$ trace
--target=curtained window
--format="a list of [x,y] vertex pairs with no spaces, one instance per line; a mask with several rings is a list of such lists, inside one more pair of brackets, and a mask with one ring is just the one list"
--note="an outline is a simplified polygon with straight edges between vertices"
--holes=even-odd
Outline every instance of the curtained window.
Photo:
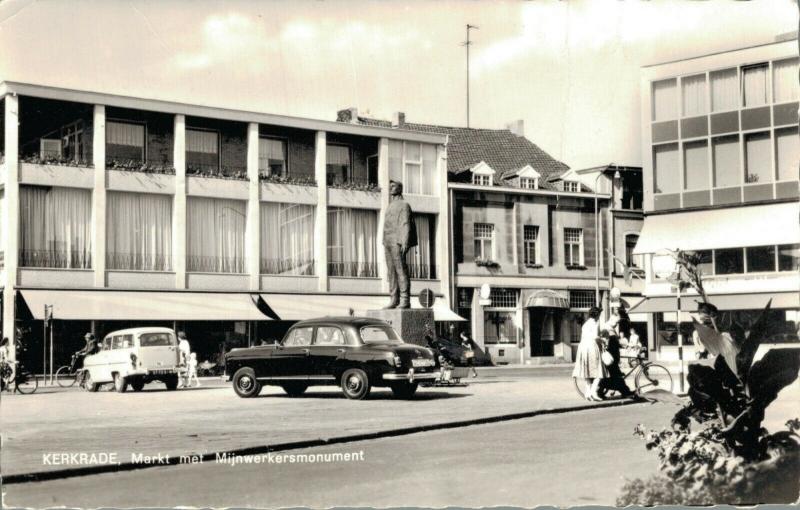
[[210,131],[191,129],[186,129],[185,133],[186,141],[186,163],[187,169],[191,171],[214,170],[219,169],[219,133],[215,131]]
[[107,216],[106,221],[107,243],[107,265],[109,269],[127,270],[170,271],[172,267],[172,196],[140,193],[108,192],[107,197]]
[[744,104],[745,107],[753,107],[766,105],[768,101],[767,92],[768,64],[760,64],[742,68],[742,84]]
[[708,143],[705,140],[701,141],[684,143],[684,188],[687,190],[705,190],[709,188],[708,148]]
[[145,154],[145,126],[141,124],[123,122],[109,121],[106,124],[106,157],[111,160],[130,160],[143,161]]
[[328,212],[328,228],[327,239],[329,276],[358,277],[377,277],[376,257],[377,239],[377,212],[372,210],[344,208],[330,208]]
[[711,90],[712,112],[719,112],[737,109],[739,105],[739,89],[737,73],[737,68],[723,70],[710,73]]
[[776,130],[776,161],[778,180],[784,180],[786,181],[798,179],[798,168],[800,161],[800,139],[798,135],[798,129],[796,127],[786,129]]
[[677,87],[675,78],[652,83],[652,109],[653,121],[659,121],[672,120],[677,118]]
[[19,194],[20,206],[20,267],[39,267],[91,269],[91,194],[89,190],[56,187],[20,186]]
[[268,138],[259,138],[259,174],[266,176],[286,176],[287,172],[286,141],[284,140]]
[[389,179],[402,182],[404,187],[404,193],[411,194],[431,195],[435,194],[437,152],[436,145],[413,142],[406,142],[391,140],[389,144]]
[[798,59],[790,59],[788,60],[778,61],[773,63],[773,103],[779,103],[797,101],[800,97],[800,93],[798,83]]
[[436,279],[435,254],[435,216],[428,214],[412,214],[417,232],[418,246],[411,248],[407,254],[406,260],[409,266],[409,270],[411,278],[422,279]]
[[282,203],[262,203],[260,207],[261,258],[260,270],[262,274],[308,275],[314,275],[314,240],[315,208],[309,205]]
[[245,273],[245,234],[247,219],[247,206],[245,201],[212,198],[190,197],[187,200],[187,271],[202,272]]
[[708,113],[706,102],[707,92],[705,74],[681,78],[682,90],[682,98],[683,116],[688,117],[702,115]]
[[740,170],[740,147],[738,135],[714,138],[713,143],[713,159],[714,187],[719,188],[740,185],[742,181]]
[[351,160],[350,147],[342,145],[336,145],[328,144],[326,150],[326,171],[327,179],[329,184],[341,184],[351,181]]
[[763,132],[759,133],[752,133],[745,135],[745,161],[746,165],[745,174],[745,183],[769,183],[773,181],[772,172],[772,158],[771,154],[772,150],[771,136],[769,132]]
[[678,149],[677,144],[667,144],[653,147],[654,155],[654,193],[674,193],[679,192],[679,168]]

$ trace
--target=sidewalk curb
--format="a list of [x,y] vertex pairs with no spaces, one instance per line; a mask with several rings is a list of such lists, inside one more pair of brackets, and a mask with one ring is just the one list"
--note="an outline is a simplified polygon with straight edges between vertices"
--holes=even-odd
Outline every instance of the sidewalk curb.
[[246,447],[231,450],[201,454],[190,452],[170,456],[168,462],[160,464],[146,464],[129,462],[78,467],[47,471],[0,476],[0,484],[16,484],[45,481],[108,473],[130,471],[165,466],[182,465],[179,461],[180,455],[196,455],[204,461],[214,461],[217,455],[238,456],[263,454],[316,447],[401,436],[424,432],[487,424],[529,418],[542,415],[562,414],[570,412],[617,407],[641,403],[629,399],[609,402],[559,408],[552,408],[450,422],[422,425],[382,431],[363,433],[322,439],[304,440],[292,442]]

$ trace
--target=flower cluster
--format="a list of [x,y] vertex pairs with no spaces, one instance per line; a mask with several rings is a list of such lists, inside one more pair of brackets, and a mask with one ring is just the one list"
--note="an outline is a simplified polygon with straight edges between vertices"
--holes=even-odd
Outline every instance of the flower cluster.
[[481,267],[485,267],[490,269],[495,268],[499,268],[500,264],[498,262],[488,259],[475,259],[475,262],[476,266]]
[[355,191],[380,192],[381,188],[376,183],[355,181],[344,181],[342,182],[333,180],[328,183],[329,188]]
[[277,175],[260,174],[258,179],[262,182],[281,184],[299,185],[306,186],[316,186],[316,181],[311,177],[302,175],[298,176],[288,175],[283,176]]
[[136,160],[127,160],[123,159],[109,158],[106,163],[106,168],[110,170],[133,171],[145,173],[158,174],[175,175],[175,168],[169,163],[157,163],[148,161]]
[[76,160],[75,158],[67,158],[60,156],[47,156],[43,157],[37,154],[20,157],[20,161],[24,163],[42,165],[68,166],[77,167],[85,167],[89,168],[93,167],[93,163],[91,161],[81,158]]

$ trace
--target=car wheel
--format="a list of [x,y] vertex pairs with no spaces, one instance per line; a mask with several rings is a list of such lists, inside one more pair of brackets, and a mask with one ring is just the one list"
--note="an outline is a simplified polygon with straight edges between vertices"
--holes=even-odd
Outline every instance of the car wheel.
[[93,381],[91,377],[91,372],[87,371],[84,379],[83,386],[86,391],[93,392],[98,392],[99,386]]
[[234,375],[232,379],[234,391],[239,396],[243,398],[251,398],[256,396],[261,390],[261,386],[257,380],[253,369],[249,367],[241,367]]
[[286,383],[282,384],[283,390],[291,397],[298,397],[305,393],[309,385],[306,383],[296,382],[291,383]]
[[418,383],[401,382],[401,383],[392,384],[391,389],[395,397],[401,399],[409,399],[413,398],[415,394],[418,387]]
[[114,386],[115,390],[119,393],[123,393],[127,391],[128,383],[127,378],[123,376],[118,373],[115,373],[113,383],[114,381]]
[[360,369],[349,369],[342,374],[341,381],[341,387],[345,395],[348,399],[361,400],[367,398],[370,390],[370,383],[366,372]]
[[138,392],[142,390],[145,384],[144,380],[140,378],[138,378],[131,381],[131,387],[133,391]]
[[170,377],[163,380],[164,383],[168,391],[172,391],[176,390],[178,386],[179,378],[176,374],[175,376]]

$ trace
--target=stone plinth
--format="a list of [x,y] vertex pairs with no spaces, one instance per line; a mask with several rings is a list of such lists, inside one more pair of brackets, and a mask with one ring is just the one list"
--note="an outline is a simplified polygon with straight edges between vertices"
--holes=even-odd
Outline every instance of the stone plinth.
[[411,343],[427,347],[427,344],[424,338],[426,323],[430,325],[431,330],[435,329],[434,318],[432,309],[382,309],[378,310],[368,310],[366,313],[367,316],[388,322],[406,343]]

